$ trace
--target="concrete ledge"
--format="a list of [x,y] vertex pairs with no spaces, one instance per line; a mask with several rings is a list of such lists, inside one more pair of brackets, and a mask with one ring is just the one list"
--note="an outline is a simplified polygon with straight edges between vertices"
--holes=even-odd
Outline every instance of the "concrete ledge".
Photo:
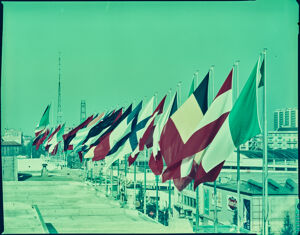
[[149,221],[154,222],[158,224],[163,225],[157,221],[158,220],[153,219],[147,215],[146,215],[143,213],[139,211],[137,211],[139,216],[140,216]]
[[138,211],[136,210],[129,209],[125,208],[123,208],[124,212],[129,215],[137,216],[138,215]]
[[33,205],[32,207],[36,210],[37,214],[42,226],[45,233],[49,234],[49,232],[48,228],[45,223],[43,218],[39,210],[37,205]]

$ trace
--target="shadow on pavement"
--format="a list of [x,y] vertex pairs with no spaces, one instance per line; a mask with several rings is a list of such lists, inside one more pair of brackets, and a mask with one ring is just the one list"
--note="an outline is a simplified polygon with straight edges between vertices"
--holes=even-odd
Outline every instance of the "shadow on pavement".
[[32,177],[32,174],[22,173],[18,173],[18,181],[23,181],[27,180],[27,179]]
[[53,223],[45,223],[45,224],[47,227],[50,234],[58,234],[57,230],[55,228],[52,224]]

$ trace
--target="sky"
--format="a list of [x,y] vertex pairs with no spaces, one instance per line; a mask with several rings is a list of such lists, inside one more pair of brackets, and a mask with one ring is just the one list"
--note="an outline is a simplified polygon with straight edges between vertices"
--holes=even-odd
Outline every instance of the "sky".
[[13,128],[21,130],[26,135],[34,135],[34,130],[48,104],[52,103],[51,125],[56,124],[58,93],[58,57],[61,52],[61,97],[63,118],[67,126],[79,125],[80,119],[80,104],[82,99],[86,101],[87,116],[134,103],[135,105],[141,100],[147,101],[157,92],[159,101],[172,88],[172,95],[178,88],[178,82],[182,82],[180,89],[182,103],[187,98],[194,73],[199,69],[199,81],[203,79],[210,67],[214,64],[214,96],[232,68],[235,61],[239,59],[239,89],[243,87],[263,48],[267,48],[267,103],[268,129],[273,130],[273,111],[278,108],[297,107],[298,87],[297,61],[298,7],[296,0],[258,0],[247,2],[82,2],[4,2],[1,89],[1,134],[4,128]]

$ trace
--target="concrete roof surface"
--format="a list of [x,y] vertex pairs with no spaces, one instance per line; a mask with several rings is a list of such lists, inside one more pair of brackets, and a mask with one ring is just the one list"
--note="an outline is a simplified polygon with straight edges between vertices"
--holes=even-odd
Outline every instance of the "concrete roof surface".
[[[4,206],[5,233],[43,233],[41,225],[35,211],[30,209],[33,205],[37,205],[44,222],[52,232],[63,233],[161,233],[187,233],[192,232],[189,226],[180,229],[176,226],[165,226],[144,216],[138,215],[138,211],[121,208],[119,202],[111,198],[107,198],[103,192],[97,190],[93,187],[82,182],[66,181],[27,181],[10,182],[6,181],[3,182]],[[12,210],[12,205],[20,205],[27,209],[26,213],[19,207]],[[24,212],[27,219],[23,220]]]

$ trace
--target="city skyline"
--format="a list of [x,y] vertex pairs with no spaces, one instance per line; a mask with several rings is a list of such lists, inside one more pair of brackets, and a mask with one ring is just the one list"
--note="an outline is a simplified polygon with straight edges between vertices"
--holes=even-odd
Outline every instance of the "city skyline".
[[[11,128],[20,129],[27,135],[34,135],[34,129],[47,105],[52,102],[53,124],[56,124],[58,77],[58,56],[61,51],[61,82],[63,118],[67,126],[79,125],[81,99],[86,101],[87,116],[122,106],[127,106],[132,102],[136,103],[147,96],[147,100],[157,92],[160,100],[171,88],[173,94],[177,87],[178,82],[182,81],[182,103],[186,99],[194,73],[199,69],[199,82],[203,79],[211,65],[215,65],[214,96],[236,61],[240,59],[239,74],[239,89],[241,90],[263,48],[267,47],[267,75],[268,129],[273,130],[273,113],[276,109],[297,107],[297,60],[298,6],[296,1],[281,1],[232,2],[124,2],[52,3],[48,2],[38,3],[4,2],[3,40],[2,63],[2,110],[1,114],[2,128]],[[282,91],[288,91],[282,96]]]

